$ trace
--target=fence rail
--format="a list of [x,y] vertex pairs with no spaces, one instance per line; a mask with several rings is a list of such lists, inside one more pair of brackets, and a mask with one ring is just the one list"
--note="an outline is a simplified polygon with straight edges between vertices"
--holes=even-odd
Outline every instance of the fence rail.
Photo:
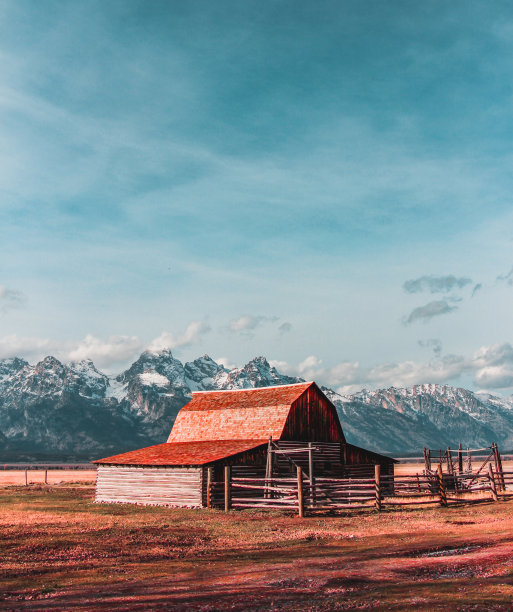
[[435,504],[445,506],[486,500],[497,501],[513,495],[513,471],[497,473],[490,464],[487,472],[456,474],[442,474],[441,468],[429,473],[399,476],[381,475],[379,466],[376,466],[374,478],[314,478],[311,483],[301,467],[297,467],[297,478],[232,477],[228,469],[225,473],[225,482],[210,482],[208,486],[207,505],[211,507],[238,508],[282,509],[295,510],[300,515],[329,510],[374,509],[379,511],[387,507]]

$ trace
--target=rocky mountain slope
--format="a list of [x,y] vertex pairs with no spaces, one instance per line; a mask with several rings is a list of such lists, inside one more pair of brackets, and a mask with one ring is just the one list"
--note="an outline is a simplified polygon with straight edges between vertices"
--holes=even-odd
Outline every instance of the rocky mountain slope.
[[[89,459],[165,441],[179,409],[189,400],[192,390],[235,389],[295,383],[301,379],[282,375],[262,357],[257,357],[241,368],[228,370],[206,355],[184,365],[166,350],[158,352],[145,352],[125,371],[113,378],[103,374],[88,360],[77,363],[64,364],[52,357],[47,357],[34,366],[19,358],[0,360],[0,461],[36,459]],[[348,441],[374,450],[401,455],[420,452],[423,446],[437,448],[457,445],[460,441],[466,446],[485,446],[496,440],[503,449],[513,449],[513,400],[437,385],[422,385],[407,389],[392,388],[375,391],[366,391],[344,398],[328,388],[324,390],[337,407]]]

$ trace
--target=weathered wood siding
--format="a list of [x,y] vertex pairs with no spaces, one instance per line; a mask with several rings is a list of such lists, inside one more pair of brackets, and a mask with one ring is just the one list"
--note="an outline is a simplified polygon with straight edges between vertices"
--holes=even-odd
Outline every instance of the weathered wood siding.
[[381,475],[394,475],[394,463],[393,459],[387,457],[366,449],[361,448],[351,444],[345,444],[342,448],[344,456],[345,472],[347,476],[355,477],[370,478],[374,476],[374,465],[379,464],[381,467]]
[[[308,477],[309,475],[309,453],[307,449],[307,443],[302,442],[284,441],[280,441],[275,444],[280,450],[284,451],[291,450],[290,455],[276,453],[273,462],[273,473],[279,476],[296,475],[296,470],[295,466],[300,466]],[[340,478],[341,476],[343,467],[341,461],[341,443],[312,442],[312,460],[314,477],[327,477]],[[287,459],[287,455],[293,461],[294,465]],[[297,449],[302,449],[299,453]]]
[[202,469],[198,467],[145,467],[113,465],[99,465],[97,474],[96,495],[95,502],[116,502],[140,504],[197,507],[202,507]]
[[316,385],[312,385],[293,403],[282,434],[279,440],[286,441],[346,442],[344,437],[336,409],[318,388]]

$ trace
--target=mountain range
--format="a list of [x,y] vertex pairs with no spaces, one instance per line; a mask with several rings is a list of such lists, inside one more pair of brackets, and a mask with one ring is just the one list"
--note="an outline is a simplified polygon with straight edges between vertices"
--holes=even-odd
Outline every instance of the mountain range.
[[[156,352],[146,351],[125,371],[116,376],[109,376],[98,370],[91,360],[65,364],[50,355],[33,366],[21,358],[0,359],[0,461],[55,460],[88,460],[165,441],[180,408],[189,401],[192,391],[248,388],[297,383],[303,379],[282,375],[263,357],[257,357],[241,368],[227,369],[206,355],[185,364],[175,358],[169,349]],[[455,447],[461,442],[464,447],[482,447],[496,441],[503,451],[513,449],[513,397],[505,398],[443,385],[423,384],[407,389],[393,387],[343,396],[323,386],[324,392],[336,406],[348,442],[380,452],[401,456],[421,453],[423,447],[438,448]]]

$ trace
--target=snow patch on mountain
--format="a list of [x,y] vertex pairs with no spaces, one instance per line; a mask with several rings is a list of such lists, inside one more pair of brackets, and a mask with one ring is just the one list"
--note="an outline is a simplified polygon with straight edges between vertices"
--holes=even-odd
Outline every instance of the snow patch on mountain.
[[146,371],[141,374],[139,374],[139,378],[144,385],[149,385],[149,386],[153,385],[159,387],[163,387],[165,388],[169,386],[170,382],[166,377],[156,372],[150,371]]

